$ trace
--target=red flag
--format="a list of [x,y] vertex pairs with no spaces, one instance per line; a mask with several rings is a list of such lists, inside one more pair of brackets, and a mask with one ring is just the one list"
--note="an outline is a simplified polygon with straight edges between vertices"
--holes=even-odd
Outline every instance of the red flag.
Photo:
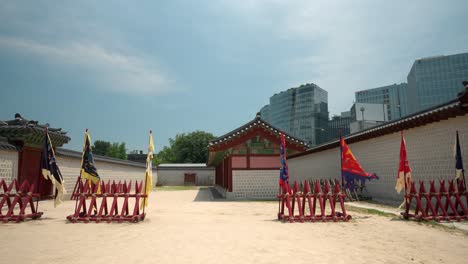
[[[355,180],[363,183],[365,180],[378,179],[377,175],[373,173],[368,173],[363,169],[358,161],[349,148],[344,139],[345,138],[340,137],[341,159],[341,165],[342,181],[343,187],[354,191],[355,185]],[[346,184],[343,182],[346,181]]]
[[400,157],[399,165],[399,169],[398,171],[396,187],[395,188],[398,193],[400,193],[404,186],[405,190],[410,187],[411,181],[411,170],[407,156],[405,141],[404,136],[402,130],[401,135]]
[[355,178],[362,179],[378,179],[377,175],[368,173],[363,169],[358,161],[349,148],[342,136],[340,140],[341,144],[341,153],[342,163],[341,167],[342,173],[347,180],[349,181]]

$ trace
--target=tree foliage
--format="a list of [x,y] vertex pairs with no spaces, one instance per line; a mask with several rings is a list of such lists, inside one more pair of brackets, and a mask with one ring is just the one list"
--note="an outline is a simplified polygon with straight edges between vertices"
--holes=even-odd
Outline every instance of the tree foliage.
[[93,149],[93,153],[97,155],[99,155],[116,158],[127,160],[126,148],[126,144],[124,142],[120,143],[116,142],[111,143],[111,142],[101,140],[97,140],[94,142]]
[[214,135],[210,133],[202,131],[194,131],[196,132],[177,134],[175,139],[170,138],[169,141],[170,147],[164,147],[156,156],[156,164],[165,163],[206,163],[208,158],[208,150],[207,148],[209,140],[214,139]]

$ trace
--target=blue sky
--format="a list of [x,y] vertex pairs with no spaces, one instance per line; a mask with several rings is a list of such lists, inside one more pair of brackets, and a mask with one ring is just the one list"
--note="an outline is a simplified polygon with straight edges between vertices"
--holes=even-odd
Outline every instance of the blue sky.
[[221,135],[252,119],[272,94],[305,83],[315,83],[329,92],[329,113],[334,114],[350,109],[355,91],[406,81],[407,74],[414,60],[421,57],[468,52],[467,1],[219,1],[140,1],[136,4],[130,1],[0,1],[0,120],[12,119],[17,111],[26,118],[50,123],[54,127],[63,127],[73,139],[66,147],[77,150],[81,148],[85,128],[89,128],[93,140],[100,139],[127,143],[127,149],[146,149],[148,130],[153,129],[157,151],[178,133],[202,130]]

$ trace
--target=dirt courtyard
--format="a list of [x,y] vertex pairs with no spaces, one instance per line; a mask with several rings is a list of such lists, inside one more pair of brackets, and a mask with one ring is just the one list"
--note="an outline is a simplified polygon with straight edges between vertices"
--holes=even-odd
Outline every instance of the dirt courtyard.
[[91,263],[95,264],[108,263],[291,263],[468,263],[468,236],[458,231],[449,230],[429,225],[402,221],[396,218],[358,213],[351,210],[353,220],[347,223],[281,223],[276,220],[277,202],[226,202],[210,201],[209,190],[203,188],[199,190],[169,191],[152,192],[146,220],[137,224],[94,224],[70,224],[64,218],[72,213],[75,203],[69,200],[54,210],[52,201],[41,202],[40,208],[44,213],[42,220],[16,224],[0,224],[0,263]]

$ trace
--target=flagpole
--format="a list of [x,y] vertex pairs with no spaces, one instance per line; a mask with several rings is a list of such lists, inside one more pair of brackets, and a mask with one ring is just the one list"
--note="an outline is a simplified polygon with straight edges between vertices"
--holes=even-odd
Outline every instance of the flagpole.
[[[76,184],[77,184],[77,193],[80,188],[81,184],[80,185],[82,178],[82,170],[83,162],[84,148],[86,144],[88,129],[89,128],[86,128],[85,135],[85,139],[83,147],[83,151],[81,163],[80,170],[80,174]],[[76,197],[75,202],[75,213],[76,211],[76,210],[78,202],[78,197]]]
[[[281,165],[280,170],[280,180],[278,182],[279,184],[278,189],[279,187],[278,198],[278,216],[281,212],[281,199],[280,195],[282,195],[281,190],[282,192],[281,187],[281,175],[282,171],[281,173],[282,168],[283,164],[282,166],[281,155],[281,146],[280,148],[280,161]],[[280,135],[280,147],[282,143],[282,138]]]
[[[406,179],[406,173],[404,168],[403,172],[404,186],[405,189],[404,192],[405,190],[404,194],[406,195],[407,184]],[[404,142],[405,150],[406,152],[406,141],[405,143],[404,138],[403,129],[401,132],[401,141]],[[400,160],[401,158],[401,153],[400,155]],[[401,152],[401,148],[400,146],[400,150]],[[405,200],[406,202],[406,199]]]
[[[460,146],[460,151],[461,149],[459,138],[459,134],[457,129],[456,134],[456,144],[455,149],[456,147],[456,153],[457,151],[458,146]],[[465,174],[463,168],[461,172],[462,175],[463,185],[465,192],[467,191],[466,187]],[[460,157],[461,155],[461,150],[460,152]],[[461,160],[461,157],[460,158]]]
[[148,178],[147,175],[148,172],[146,172],[145,175],[145,186],[143,190],[144,190],[146,197],[144,197],[143,212],[143,216],[145,213],[145,208],[148,202],[148,194],[146,193],[147,179]]
[[[464,169],[462,171],[463,184],[465,192],[467,191],[466,187],[466,183]],[[457,132],[457,138],[458,144],[460,144],[459,139],[458,130]],[[461,147],[460,148],[461,150]],[[460,153],[461,155],[461,152]]]
[[[41,199],[41,195],[40,191],[42,176],[43,178],[42,172],[42,168],[40,168],[39,171],[39,176],[37,186],[37,192],[39,195],[38,199],[36,201],[36,212],[38,209],[39,200]],[[48,127],[46,124],[45,133],[45,137],[47,137],[48,131]],[[42,154],[41,157],[43,160]],[[45,147],[47,146],[42,146]],[[42,164],[42,159],[41,162]],[[40,167],[42,167],[41,165]]]
[[[56,157],[54,149],[50,136],[47,130],[47,132],[46,136],[51,148],[52,155],[54,158],[57,169],[59,171],[57,164],[56,164],[57,162],[55,157]],[[56,200],[58,196],[58,189],[56,184],[57,184],[55,177],[54,175],[53,191],[54,189],[54,208],[56,205]],[[62,185],[62,199],[63,197],[64,185],[64,181],[63,176],[62,176],[60,184]],[[61,175],[60,171],[59,174]]]
[[[147,182],[148,178],[147,176],[148,172],[146,172],[145,175],[145,182],[144,189],[143,189],[145,193],[146,197],[144,197],[143,210],[143,216],[145,213],[145,207],[146,207],[149,200],[148,197],[149,193],[146,193],[147,187]],[[150,130],[150,141],[152,137],[152,130]],[[148,165],[147,163],[146,165],[146,170],[148,170]],[[147,157],[147,162],[148,164],[148,159]],[[153,162],[151,161],[153,160],[149,161],[149,162]],[[151,142],[148,143],[151,144]],[[149,153],[146,154],[149,155]],[[152,165],[151,168],[152,170]],[[151,174],[152,176],[152,171]]]
[[340,167],[341,179],[342,191],[345,192],[344,183],[343,166],[343,161],[342,146],[341,141],[342,143],[342,139],[341,128],[339,131],[340,140],[339,145],[340,143]]
[[[145,182],[144,189],[143,189],[146,196],[146,197],[143,198],[144,202],[143,203],[143,216],[145,213],[145,208],[147,204],[148,200],[147,198],[148,194],[146,193],[147,187],[147,182],[148,176],[147,178],[148,173],[146,170],[145,176]],[[152,135],[152,130],[150,130],[150,138]],[[147,171],[148,169],[148,164],[146,164],[146,169]],[[147,157],[148,157],[149,152],[148,154],[147,152]],[[149,162],[147,158],[147,163]],[[152,162],[151,160],[150,162]]]
[[408,158],[407,156],[406,147],[406,142],[404,138],[404,134],[402,129],[401,134],[401,139],[403,143],[404,141],[405,155],[405,166],[403,171],[404,187],[405,188],[404,193],[405,209],[408,208],[408,199],[406,198],[407,192],[407,179],[406,166],[406,162]]

